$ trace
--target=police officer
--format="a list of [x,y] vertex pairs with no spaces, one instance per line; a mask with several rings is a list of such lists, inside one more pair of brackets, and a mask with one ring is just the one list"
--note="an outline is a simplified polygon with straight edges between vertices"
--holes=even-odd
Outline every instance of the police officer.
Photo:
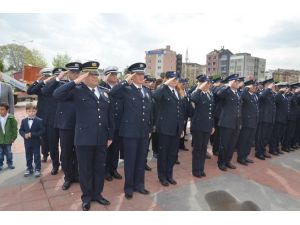
[[[279,89],[279,90],[275,96],[275,103],[276,107],[275,122],[272,132],[272,134],[269,145],[269,153],[273,155],[278,155],[279,153],[283,153],[279,150],[279,144],[281,141],[284,135],[286,127],[288,116],[288,100],[286,96],[286,95],[288,91],[287,83],[279,83],[277,85]],[[289,151],[286,149],[282,149],[282,151]]]
[[299,96],[296,90],[297,90],[297,83],[295,83],[290,85],[290,90],[288,94],[286,96],[288,99],[288,114],[286,130],[284,136],[282,144],[282,150],[289,151],[294,151],[294,149],[290,147],[292,147],[292,139],[295,134],[296,129],[297,115],[299,111],[297,101],[299,97]]
[[191,130],[193,142],[192,163],[192,174],[196,177],[200,178],[206,176],[204,169],[205,160],[207,151],[207,147],[210,136],[214,131],[214,126],[213,103],[213,97],[208,93],[210,85],[211,80],[205,76],[201,76],[203,77],[198,78],[199,83],[198,86],[191,96],[191,101],[195,104],[195,108],[191,122]]
[[225,171],[229,168],[232,169],[236,169],[236,166],[231,163],[231,161],[236,143],[238,138],[239,131],[241,127],[241,100],[239,94],[237,93],[238,87],[238,74],[233,74],[227,77],[228,85],[223,87],[217,92],[217,96],[222,99],[223,103],[220,115],[219,125],[220,129],[220,146],[218,158],[218,166],[220,170]]
[[271,134],[272,136],[272,131],[275,120],[276,109],[275,100],[275,93],[273,90],[275,89],[273,77],[272,79],[268,79],[262,82],[263,86],[264,84],[264,89],[260,91],[258,95],[259,103],[259,123],[257,129],[255,143],[255,151],[256,151],[255,155],[258,159],[263,160],[265,160],[265,158],[271,158],[271,156],[270,155],[266,153],[266,145],[270,142]]
[[258,98],[256,95],[257,87],[256,89],[256,84],[254,80],[249,80],[245,82],[245,87],[241,93],[242,103],[242,128],[240,132],[239,137],[237,144],[237,162],[243,165],[248,165],[248,163],[253,163],[254,160],[248,159],[251,149],[253,143],[255,138],[255,134],[258,122]]
[[[117,172],[120,151],[122,147],[122,139],[119,134],[119,130],[121,117],[123,108],[123,103],[121,99],[115,98],[111,99],[112,103],[114,112],[113,111],[115,125],[115,129],[114,136],[112,144],[108,147],[106,162],[106,173],[105,177],[107,181],[111,181],[114,179],[112,178],[118,179],[122,179],[122,176]],[[114,66],[111,66],[104,69],[105,82],[102,83],[101,86],[111,89],[118,83],[118,67]]]
[[110,94],[113,98],[120,98],[123,102],[123,107],[122,118],[120,124],[120,129],[119,134],[123,137],[124,151],[124,160],[125,182],[124,187],[125,197],[128,199],[132,199],[134,190],[140,193],[146,195],[150,193],[145,187],[145,164],[147,152],[149,135],[151,126],[150,116],[151,112],[151,100],[150,96],[142,85],[144,82],[144,70],[147,64],[143,63],[136,63],[128,67],[129,74],[126,79],[122,81],[111,89]]
[[213,79],[213,85],[210,89],[211,92],[213,96],[214,104],[214,125],[215,131],[211,136],[211,140],[213,155],[216,155],[216,157],[219,153],[219,130],[219,126],[218,124],[222,106],[222,99],[220,99],[217,95],[217,91],[224,85],[223,81],[220,77],[218,78]]
[[182,135],[183,137],[184,119],[184,95],[183,90],[176,89],[178,83],[177,79],[179,78],[175,71],[167,71],[166,74],[167,81],[156,90],[153,93],[153,97],[158,105],[159,110],[158,111],[156,121],[155,119],[157,134],[158,132],[159,150],[157,164],[158,177],[160,182],[163,186],[168,186],[170,182],[170,184],[176,185],[177,183],[173,178],[173,168],[176,161],[177,155],[179,148],[179,140]]
[[294,135],[292,138],[291,145],[291,149],[296,149],[300,147],[300,83],[296,83],[294,84],[293,85],[295,90],[294,91],[294,92],[296,96],[295,102],[298,108],[296,114],[296,127]]
[[[73,100],[68,100],[64,101],[59,99],[58,103],[54,121],[54,128],[59,129],[59,134],[61,153],[61,161],[62,169],[65,175],[64,179],[64,183],[61,189],[66,190],[70,187],[73,182],[79,182],[78,168],[78,164],[75,149],[74,143],[75,127],[75,106]],[[45,87],[45,88],[49,94],[53,94],[54,90],[68,82],[75,80],[79,75],[81,68],[82,63],[76,62],[70,62],[64,66],[69,70],[60,73],[55,79],[50,81]],[[67,76],[69,78],[65,80],[62,79]]]
[[68,82],[55,90],[53,94],[57,99],[66,100],[72,100],[74,102],[76,114],[75,137],[75,143],[79,169],[79,179],[82,192],[82,209],[86,211],[90,209],[90,202],[95,201],[103,205],[108,205],[111,203],[101,195],[103,190],[104,182],[106,154],[107,148],[112,142],[114,131],[114,127],[113,112],[107,89],[98,85],[99,81],[98,78],[99,74],[98,70],[99,62],[93,61],[83,63],[82,68],[83,74],[73,81]]
[[[48,79],[52,79],[51,77],[52,73],[52,69],[50,68],[44,68],[39,72],[40,78],[31,85],[28,87],[27,92],[29,95],[36,95],[38,96],[37,101],[37,116],[45,120],[46,101],[46,97],[41,93],[41,88],[45,85],[44,80]],[[49,155],[49,147],[46,129],[45,127],[45,132],[43,133],[41,142],[42,156],[43,154],[42,162],[46,162]]]
[[41,88],[41,92],[46,98],[45,120],[44,120],[46,124],[46,130],[48,141],[50,155],[52,162],[52,168],[51,174],[55,176],[58,172],[60,164],[59,153],[59,146],[58,148],[59,140],[59,129],[54,126],[55,118],[58,102],[59,101],[52,96],[53,91],[52,86],[52,80],[56,80],[54,79],[62,72],[66,71],[66,69],[64,68],[54,68],[52,72],[53,75],[51,80],[46,80],[44,81],[45,85]]

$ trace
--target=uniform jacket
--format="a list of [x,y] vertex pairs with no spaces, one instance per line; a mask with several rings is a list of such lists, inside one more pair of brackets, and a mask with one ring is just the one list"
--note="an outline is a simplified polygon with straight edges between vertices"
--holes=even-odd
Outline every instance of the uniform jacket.
[[259,122],[274,123],[275,121],[276,108],[275,101],[275,94],[271,89],[267,88],[263,90],[258,94],[259,102]]
[[113,109],[108,94],[108,90],[100,86],[97,86],[100,94],[99,100],[96,95],[84,84],[76,85],[74,81],[71,81],[59,87],[54,91],[53,96],[58,99],[64,101],[68,100],[72,100],[74,104],[75,108],[76,116],[75,135],[75,139],[74,144],[77,146],[87,146],[106,145],[108,139],[113,139],[114,131]]
[[283,93],[279,92],[275,95],[276,113],[275,121],[279,123],[285,124],[287,123],[288,115],[288,99]]
[[218,125],[221,127],[235,129],[240,129],[241,127],[241,98],[238,93],[234,94],[234,93],[230,88],[230,87],[225,86],[221,88],[216,93],[219,98],[222,99],[222,106]]
[[185,107],[185,100],[179,96],[179,99],[176,98],[170,89],[167,85],[162,84],[161,86],[156,89],[153,93],[153,97],[158,105],[157,117],[155,120],[156,129],[157,133],[160,133],[165,135],[176,136],[180,136],[183,130],[184,126],[185,112],[186,114]]
[[130,138],[148,138],[151,128],[151,111],[152,113],[151,104],[151,97],[148,91],[143,87],[143,89],[145,96],[143,97],[140,92],[133,84],[129,85],[127,80],[122,81],[111,89],[110,92],[111,97],[115,99],[120,99],[123,103],[123,108],[119,131],[119,135],[123,137]]
[[211,133],[212,129],[214,126],[213,104],[213,97],[209,95],[209,97],[203,92],[199,90],[195,90],[192,94],[191,96],[191,100],[195,105],[194,113],[191,122],[191,132],[207,132]]
[[244,89],[241,94],[242,102],[242,127],[249,128],[253,128],[255,129],[257,127],[259,114],[258,101],[258,96],[257,98],[256,94],[250,94],[247,89]]

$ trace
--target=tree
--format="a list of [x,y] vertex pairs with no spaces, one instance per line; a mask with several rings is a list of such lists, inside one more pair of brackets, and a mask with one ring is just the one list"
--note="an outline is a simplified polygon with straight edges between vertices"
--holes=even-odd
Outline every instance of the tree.
[[4,70],[4,64],[2,59],[0,59],[0,72],[3,72]]
[[23,69],[24,64],[30,64],[34,66],[44,67],[48,66],[47,65],[46,61],[42,55],[39,51],[35,49],[31,50],[22,45],[13,44],[10,44],[6,45],[0,46],[0,60],[4,61],[5,60],[8,64],[7,68],[8,72],[9,70],[22,71]]
[[58,54],[54,57],[52,61],[52,65],[55,67],[65,67],[65,65],[71,61],[71,57],[66,53],[64,54]]

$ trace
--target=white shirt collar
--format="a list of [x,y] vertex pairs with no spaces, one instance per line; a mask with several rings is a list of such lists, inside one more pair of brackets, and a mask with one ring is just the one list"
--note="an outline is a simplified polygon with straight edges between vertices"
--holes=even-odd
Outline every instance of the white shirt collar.
[[138,90],[138,88],[142,88],[142,85],[139,86],[133,82],[133,84]]

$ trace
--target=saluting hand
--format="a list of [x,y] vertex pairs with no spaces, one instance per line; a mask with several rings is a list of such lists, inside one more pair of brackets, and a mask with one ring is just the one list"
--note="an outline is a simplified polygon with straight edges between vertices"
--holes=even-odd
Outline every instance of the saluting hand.
[[205,81],[207,82],[199,83],[197,88],[202,91],[205,91],[206,89],[206,87],[208,83],[209,82]]
[[49,77],[43,81],[45,84],[49,82],[50,80],[54,79],[55,76],[51,76]]
[[174,78],[169,79],[163,83],[166,85],[170,85],[169,84],[176,79],[176,77],[172,77]]
[[131,73],[133,74],[128,74],[125,76],[125,80],[130,84],[132,81],[133,75],[134,77],[136,73]]
[[87,72],[81,75],[77,78],[74,80],[75,84],[80,84],[87,76],[88,78],[89,72]]
[[57,77],[60,81],[69,71],[63,71],[61,72],[60,73]]

